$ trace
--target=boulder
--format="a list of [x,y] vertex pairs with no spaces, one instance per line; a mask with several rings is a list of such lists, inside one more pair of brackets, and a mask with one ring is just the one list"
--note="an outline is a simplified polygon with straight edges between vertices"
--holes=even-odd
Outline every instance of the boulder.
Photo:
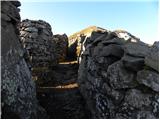
[[118,89],[131,88],[135,88],[133,87],[137,86],[136,80],[135,77],[136,79],[136,74],[133,72],[125,69],[123,66],[121,61],[117,61],[119,62],[116,62],[108,67],[107,76],[108,79],[110,84],[113,89]]
[[98,56],[105,56],[103,57],[108,56],[114,56],[120,58],[123,56],[124,52],[121,46],[117,45],[111,44],[112,45],[104,46],[101,52],[99,52],[100,55]]
[[137,80],[139,83],[144,85],[148,87],[157,92],[159,92],[159,77],[158,73],[148,70],[141,70],[143,71],[139,71],[137,74]]
[[144,57],[148,55],[149,51],[149,46],[146,44],[142,42],[127,42],[129,43],[125,44],[124,48],[126,53],[132,56],[140,57]]
[[145,64],[150,67],[157,71],[159,71],[159,42],[155,42],[151,48],[150,48],[149,52],[145,58]]
[[125,31],[112,31],[98,33],[97,34],[95,30],[94,33],[84,39],[83,43],[80,45],[84,46],[80,48],[81,53],[79,57],[78,56],[79,62],[78,78],[79,88],[81,93],[86,101],[86,106],[91,111],[92,118],[102,119],[136,119],[141,118],[145,119],[148,118],[152,119],[158,118],[159,109],[158,94],[158,81],[157,83],[158,74],[155,70],[145,65],[144,62],[150,50],[150,46],[142,42],[136,37]]
[[6,118],[13,119],[13,118],[20,119],[43,118],[47,116],[44,110],[41,106],[39,106],[36,96],[36,91],[35,84],[32,80],[31,77],[31,73],[28,67],[24,58],[24,50],[20,43],[19,34],[17,27],[17,25],[20,21],[19,9],[20,3],[19,1],[1,1],[1,12],[5,16],[2,16],[1,23],[2,27],[1,32],[2,37],[1,40],[2,47],[1,56],[1,60],[2,64],[1,68],[2,72],[1,91],[1,96],[2,118]]
[[127,54],[126,53],[122,59],[122,63],[123,61],[124,66],[130,70],[137,71],[142,70],[144,67],[144,58],[140,57],[134,57]]
[[154,110],[151,108],[154,108],[154,105],[152,103],[156,104],[158,103],[154,101],[156,100],[155,98],[152,94],[148,93],[144,93],[141,91],[137,89],[131,89],[127,91],[125,96],[123,104],[122,103],[121,107],[117,108],[117,111],[115,115],[116,116],[115,118],[125,119],[123,118],[131,119],[143,119],[147,118],[154,119],[158,116],[156,114],[155,116]]

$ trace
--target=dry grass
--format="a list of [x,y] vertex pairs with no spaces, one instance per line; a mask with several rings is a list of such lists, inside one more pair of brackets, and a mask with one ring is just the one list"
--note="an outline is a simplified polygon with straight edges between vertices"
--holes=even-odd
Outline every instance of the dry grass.
[[79,63],[75,60],[76,61],[69,61],[61,62],[58,64],[75,64]]
[[78,84],[76,83],[71,83],[73,84],[61,85],[55,86],[47,87],[49,86],[45,87],[40,87],[38,88],[45,89],[69,89],[78,88]]

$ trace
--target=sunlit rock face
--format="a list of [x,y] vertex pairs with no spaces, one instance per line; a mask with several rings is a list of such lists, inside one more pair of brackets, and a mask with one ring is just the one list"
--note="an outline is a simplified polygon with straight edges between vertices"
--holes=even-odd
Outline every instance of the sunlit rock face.
[[136,118],[159,118],[159,99],[158,101],[159,96],[158,91],[159,93],[159,74],[157,65],[159,65],[158,59],[159,49],[159,43],[156,41],[154,45],[150,46],[142,42],[136,37],[125,31],[120,30],[116,31],[106,31],[100,32],[96,31],[92,32],[91,36],[86,38],[86,39],[83,43],[83,49],[81,49],[81,55],[79,56],[80,64],[78,74],[78,81],[81,92],[87,103],[87,106],[90,110],[92,114],[92,118],[110,118],[114,119],[119,118],[123,119],[124,118],[129,119]]
[[78,59],[81,54],[81,53],[85,48],[83,45],[83,44],[90,35],[91,37],[92,32],[95,31],[105,31],[105,29],[99,27],[93,26],[91,26],[87,28],[73,34],[74,35],[69,36],[68,45],[68,56],[71,57],[76,60],[80,60]]
[[2,74],[1,72],[2,77],[1,82],[1,100],[2,114],[2,118],[37,118],[41,117],[42,119],[45,115],[45,112],[38,104],[36,97],[36,92],[35,85],[31,78],[31,74],[29,69],[24,58],[24,50],[20,43],[19,34],[19,32],[17,28],[17,25],[20,21],[19,8],[18,8],[21,4],[17,1],[1,1],[1,28],[2,26],[1,33],[1,46],[2,44],[1,58],[2,62],[1,65]]

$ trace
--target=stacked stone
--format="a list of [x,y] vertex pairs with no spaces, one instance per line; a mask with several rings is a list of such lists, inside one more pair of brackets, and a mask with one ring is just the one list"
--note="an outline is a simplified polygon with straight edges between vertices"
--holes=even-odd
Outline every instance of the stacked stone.
[[22,43],[24,48],[28,51],[26,51],[26,56],[28,56],[28,58],[26,58],[31,65],[31,67],[47,67],[51,66],[51,62],[53,64],[57,64],[53,62],[57,61],[56,60],[56,55],[54,54],[55,50],[55,44],[53,40],[52,39],[53,35],[51,30],[51,26],[46,22],[41,20],[35,21],[37,20],[29,20],[27,19],[22,21],[19,27],[20,31],[21,43]]
[[19,26],[20,32],[21,42],[26,51],[25,54],[26,57],[25,58],[32,71],[32,76],[33,80],[35,80],[37,85],[43,85],[46,81],[47,83],[47,79],[49,79],[49,73],[51,69],[50,69],[51,67],[56,65],[57,63],[56,48],[55,41],[51,38],[53,38],[53,34],[51,30],[51,26],[46,22],[41,20],[35,21],[37,20],[31,20],[25,19],[27,20],[23,20]]
[[1,34],[2,40],[1,38],[2,47],[1,56],[2,64],[1,68],[2,72],[1,91],[1,102],[2,112],[1,117],[4,118],[11,118],[9,119],[18,118],[24,118],[22,119],[31,118],[42,118],[45,114],[44,110],[39,106],[36,97],[36,92],[35,85],[31,78],[31,74],[25,60],[24,59],[24,50],[21,45],[19,39],[19,32],[17,28],[17,25],[20,21],[19,8],[18,8],[21,4],[17,1],[1,1]]
[[65,60],[66,60],[68,47],[68,38],[66,34],[60,35],[58,34],[53,36],[53,41],[55,42],[56,46],[56,52],[58,61],[61,62]]
[[92,118],[97,118],[128,119],[146,118],[150,119],[154,118],[159,118],[159,100],[158,102],[159,94],[159,73],[158,69],[159,63],[159,43],[155,41],[154,45],[150,46],[142,42],[137,38],[129,33],[125,31],[118,30],[113,32],[109,31],[105,31],[102,35],[97,32],[93,32],[91,36],[83,43],[86,50],[82,52],[80,65],[78,73],[78,81],[80,88],[82,94],[86,100],[87,106],[90,110],[92,114]]

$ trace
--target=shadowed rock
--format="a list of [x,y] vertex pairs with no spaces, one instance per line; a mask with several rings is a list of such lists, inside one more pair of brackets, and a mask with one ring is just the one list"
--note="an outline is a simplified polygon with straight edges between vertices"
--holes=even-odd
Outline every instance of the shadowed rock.
[[19,10],[20,2],[16,1],[1,1],[1,10],[2,16],[1,23],[2,27],[1,31],[2,39],[2,50],[1,59],[2,64],[1,68],[2,72],[1,91],[1,100],[2,114],[2,118],[18,118],[22,119],[31,118],[42,118],[46,117],[46,114],[43,108],[38,105],[38,102],[36,98],[36,92],[35,85],[31,78],[31,74],[25,60],[24,59],[24,50],[21,45],[19,40],[20,40],[18,35],[19,33],[18,28],[17,30],[17,25],[20,20]]

